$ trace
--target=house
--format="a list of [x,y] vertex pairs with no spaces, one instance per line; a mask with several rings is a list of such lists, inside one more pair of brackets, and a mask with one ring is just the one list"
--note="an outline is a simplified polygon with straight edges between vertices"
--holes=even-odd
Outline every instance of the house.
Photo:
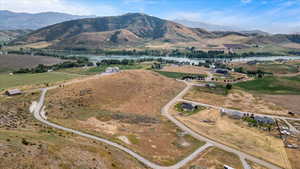
[[228,51],[233,53],[234,52],[236,51],[234,50],[244,49],[249,48],[249,47],[242,44],[224,44],[224,46]]
[[197,109],[198,107],[198,106],[188,103],[183,103],[182,102],[181,107],[184,111],[193,111]]
[[258,122],[268,124],[274,124],[275,123],[274,119],[273,119],[269,117],[255,116],[254,119],[255,120]]
[[106,68],[105,74],[106,73],[116,73],[120,72],[120,71],[119,67],[110,67]]
[[12,96],[21,95],[22,93],[22,91],[18,89],[13,89],[15,90],[9,90],[4,93],[8,96]]
[[205,85],[206,87],[211,88],[216,88],[216,85],[212,83],[209,83]]

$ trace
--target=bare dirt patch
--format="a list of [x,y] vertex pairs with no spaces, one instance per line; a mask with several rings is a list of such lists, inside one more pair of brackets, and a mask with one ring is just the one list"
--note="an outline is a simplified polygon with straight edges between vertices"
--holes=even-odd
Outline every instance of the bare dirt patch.
[[237,120],[231,119],[226,116],[221,116],[219,111],[214,109],[207,109],[191,116],[184,117],[179,115],[176,111],[173,112],[175,117],[195,131],[202,135],[232,147],[251,154],[258,157],[271,162],[280,166],[290,168],[289,164],[285,164],[288,160],[287,156],[285,152],[284,145],[281,139],[277,138],[278,132],[274,130],[274,132],[267,132],[254,128],[248,127],[248,125],[241,120]]
[[268,101],[275,103],[275,104],[283,107],[292,112],[298,113],[300,116],[300,105],[299,103],[300,99],[300,95],[263,95],[263,98]]
[[165,66],[162,70],[162,71],[171,72],[187,73],[192,74],[207,74],[207,73],[209,70],[207,68],[194,66]]
[[21,68],[31,68],[37,66],[38,64],[42,64],[49,65],[55,64],[63,62],[64,61],[58,58],[44,56],[40,56],[22,55],[10,54],[8,55],[0,55],[0,61],[1,59],[0,66],[0,72],[6,70],[15,70]]
[[240,90],[231,90],[228,95],[223,95],[215,94],[211,92],[207,92],[201,89],[202,87],[195,87],[191,90],[190,90],[184,98],[188,100],[190,100],[222,107],[239,110],[247,112],[255,113],[260,114],[264,114],[281,115],[286,116],[288,112],[287,110],[280,106],[266,100],[262,99],[262,98]]

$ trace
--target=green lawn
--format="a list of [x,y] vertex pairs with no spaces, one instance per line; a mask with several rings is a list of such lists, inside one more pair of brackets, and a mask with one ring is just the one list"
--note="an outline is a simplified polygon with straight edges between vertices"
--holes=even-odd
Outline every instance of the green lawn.
[[61,81],[67,80],[78,77],[77,75],[71,75],[59,73],[52,72],[50,73],[30,74],[18,74],[11,76],[7,74],[0,74],[0,91],[8,88],[12,88],[21,86],[30,85],[38,85],[48,83],[53,83]]
[[265,77],[260,79],[256,79],[251,81],[243,82],[236,84],[235,86],[243,89],[247,91],[249,91],[266,94],[300,94],[300,76],[288,77],[276,77],[273,76],[269,77]]
[[193,74],[183,73],[175,72],[171,72],[159,71],[155,71],[158,73],[162,75],[170,78],[181,79],[186,76],[201,76],[205,77],[207,75]]

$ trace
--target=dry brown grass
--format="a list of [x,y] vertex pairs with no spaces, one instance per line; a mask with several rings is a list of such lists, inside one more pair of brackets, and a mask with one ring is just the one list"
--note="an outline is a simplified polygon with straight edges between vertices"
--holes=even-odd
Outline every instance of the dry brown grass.
[[194,74],[208,74],[206,73],[210,70],[209,69],[202,67],[192,66],[188,66],[184,65],[186,66],[165,66],[162,70],[162,71],[171,72],[187,73]]
[[236,155],[214,147],[212,148],[210,148],[205,151],[197,158],[182,168],[185,169],[190,169],[190,167],[194,166],[201,167],[209,169],[224,169],[224,165],[227,165],[232,167],[236,169],[243,169],[242,163],[241,162],[238,156],[236,156]]
[[[142,70],[133,70],[131,71],[126,71],[113,75],[100,77],[99,79],[92,79],[88,81],[74,84],[50,92],[48,98],[49,102],[47,108],[50,119],[67,127],[74,128],[100,136],[110,139],[130,148],[151,160],[161,164],[168,165],[173,164],[195,150],[202,143],[188,136],[180,136],[182,132],[174,125],[161,116],[160,109],[184,88],[184,84],[172,79],[166,78],[154,72]],[[87,89],[91,90],[90,94],[80,96],[80,92]],[[132,144],[129,144],[119,139],[121,135],[122,138],[127,137]],[[184,146],[186,142],[189,146]]]
[[[290,168],[289,164],[285,164],[288,159],[284,147],[282,140],[278,138],[272,133],[265,132],[257,129],[248,127],[248,125],[243,122],[239,120],[233,120],[226,116],[221,116],[218,110],[213,109],[209,109],[200,112],[194,115],[186,117],[178,115],[178,113],[174,111],[175,117],[195,131],[202,135],[232,147],[248,153],[263,159],[271,162],[280,166]],[[213,123],[206,123],[201,121],[208,120],[213,121]]]
[[204,92],[200,90],[196,89],[199,87],[195,87],[191,90],[190,90],[184,98],[188,100],[190,100],[222,107],[239,110],[247,112],[255,113],[260,114],[284,115],[287,115],[287,110],[277,105],[276,104],[263,99],[262,98],[240,90],[231,90],[230,92],[227,96]]
[[299,103],[300,99],[300,95],[263,95],[262,97],[266,100],[275,103],[277,105],[281,106],[293,112],[298,113],[300,114],[300,105]]

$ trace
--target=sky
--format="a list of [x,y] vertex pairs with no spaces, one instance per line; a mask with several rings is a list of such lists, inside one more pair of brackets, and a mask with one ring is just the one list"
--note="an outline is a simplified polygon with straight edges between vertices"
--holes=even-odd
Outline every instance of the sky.
[[16,12],[27,12],[32,13],[47,12],[51,11],[56,12],[61,12],[80,15],[87,15],[108,16],[119,15],[131,12],[140,12],[166,19],[174,20],[175,19],[182,19],[218,25],[232,26],[247,30],[257,29],[273,33],[291,33],[300,32],[300,0],[0,0],[0,10],[8,10]]

